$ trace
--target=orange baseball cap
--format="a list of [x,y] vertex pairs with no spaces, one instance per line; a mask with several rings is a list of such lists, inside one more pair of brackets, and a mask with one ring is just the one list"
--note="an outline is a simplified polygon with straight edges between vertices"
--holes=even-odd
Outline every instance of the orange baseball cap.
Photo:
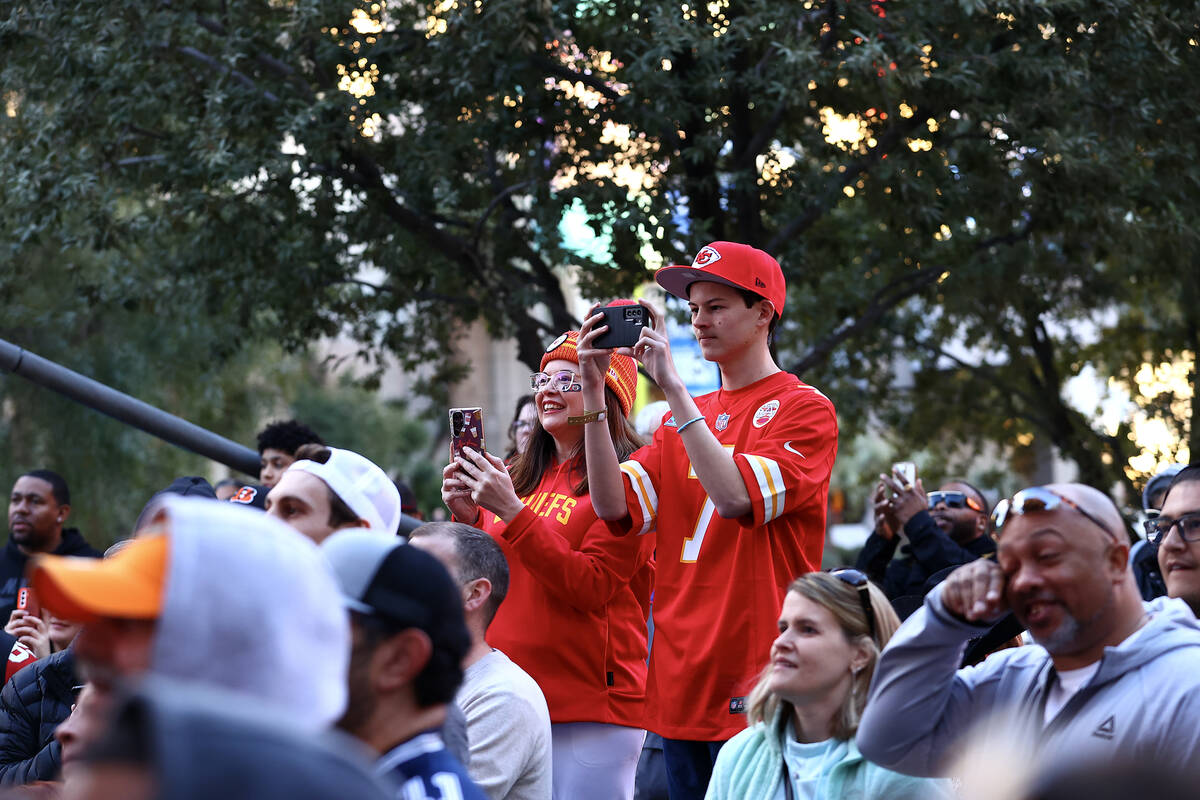
[[770,301],[774,306],[776,315],[781,317],[786,299],[786,283],[779,263],[766,252],[744,244],[716,241],[700,249],[690,266],[675,265],[660,268],[655,275],[656,281],[669,293],[684,300],[688,299],[688,289],[692,283],[708,281],[720,283],[752,292]]
[[40,555],[33,560],[29,569],[30,583],[42,605],[59,618],[85,623],[103,617],[131,619],[155,619],[161,615],[169,549],[168,537],[164,534],[155,534],[136,538],[114,555],[104,560],[66,556]]

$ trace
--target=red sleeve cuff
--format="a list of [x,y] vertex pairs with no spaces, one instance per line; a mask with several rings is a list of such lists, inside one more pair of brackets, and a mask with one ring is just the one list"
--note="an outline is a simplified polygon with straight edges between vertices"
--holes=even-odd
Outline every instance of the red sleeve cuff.
[[513,543],[517,541],[537,522],[538,518],[536,514],[526,505],[511,522],[504,526],[499,537],[508,542]]

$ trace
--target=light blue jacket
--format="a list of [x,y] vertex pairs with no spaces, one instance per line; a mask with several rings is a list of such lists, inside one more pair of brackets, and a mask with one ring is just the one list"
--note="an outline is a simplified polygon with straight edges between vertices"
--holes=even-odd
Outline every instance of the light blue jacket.
[[958,669],[968,638],[979,635],[981,627],[953,618],[941,602],[941,585],[927,595],[924,606],[905,621],[884,650],[874,676],[857,738],[862,753],[877,763],[914,776],[942,775],[962,738],[977,722],[992,725],[984,734],[989,741],[998,734],[1028,747],[1031,757],[1060,765],[1068,761],[1152,757],[1166,766],[1191,767],[1200,759],[1200,624],[1183,600],[1160,598],[1145,604],[1151,618],[1137,635],[1114,647],[1106,647],[1095,676],[1044,726],[1044,707],[1054,668],[1047,650],[1035,645],[999,651],[975,667]]
[[[777,712],[771,724],[761,722],[737,734],[723,746],[716,760],[705,800],[772,800],[780,790],[783,775],[782,740],[787,721]],[[859,751],[855,741],[851,740],[845,757],[833,767],[821,794],[822,800],[938,800],[950,797],[949,782],[909,777],[883,768],[866,760]]]

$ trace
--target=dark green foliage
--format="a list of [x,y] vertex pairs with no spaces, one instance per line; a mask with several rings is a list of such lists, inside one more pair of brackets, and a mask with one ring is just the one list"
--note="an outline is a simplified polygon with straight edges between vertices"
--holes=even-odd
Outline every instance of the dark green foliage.
[[[16,115],[0,118],[0,259],[14,280],[37,281],[35,252],[75,264],[86,253],[102,253],[109,278],[99,290],[143,310],[180,291],[234,337],[268,336],[290,348],[346,326],[370,352],[386,349],[407,366],[433,365],[432,391],[459,373],[444,357],[461,324],[483,318],[496,335],[516,335],[524,362],[534,364],[546,337],[573,324],[554,268],[575,263],[586,296],[626,293],[645,279],[644,245],[664,260],[688,257],[707,239],[732,238],[764,247],[780,257],[792,286],[780,344],[785,363],[833,395],[848,434],[875,417],[901,446],[970,454],[988,443],[1051,443],[1098,486],[1120,480],[1133,443],[1107,434],[1062,398],[1064,382],[1090,365],[1102,375],[1128,375],[1142,362],[1200,348],[1197,217],[1200,2],[789,2],[750,0],[717,3],[496,0],[388,4],[341,2],[56,3],[28,0],[0,20],[0,82]],[[592,229],[612,236],[608,258],[570,252],[559,230],[563,209],[574,204],[588,212]],[[821,109],[864,120],[866,140],[843,146],[828,141]],[[592,166],[632,162],[650,177],[636,195]],[[339,72],[378,69],[373,95],[358,99],[338,89]],[[360,33],[346,23],[357,8],[384,30]],[[1200,426],[1176,417],[1174,423],[1200,454]],[[912,367],[912,386],[894,385],[897,359]],[[375,113],[379,136],[363,137],[360,126]]]

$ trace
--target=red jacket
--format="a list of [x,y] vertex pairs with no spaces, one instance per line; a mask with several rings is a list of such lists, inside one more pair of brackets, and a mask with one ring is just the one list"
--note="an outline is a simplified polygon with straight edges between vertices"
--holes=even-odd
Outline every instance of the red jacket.
[[498,540],[510,564],[510,589],[487,633],[487,642],[505,653],[535,679],[545,695],[552,722],[603,722],[642,728],[647,654],[647,617],[653,578],[653,537],[615,537],[593,511],[589,496],[576,497],[571,487],[579,476],[566,465],[558,465],[548,470],[534,491],[522,499],[527,507],[507,526],[495,515],[484,510],[478,525]]

